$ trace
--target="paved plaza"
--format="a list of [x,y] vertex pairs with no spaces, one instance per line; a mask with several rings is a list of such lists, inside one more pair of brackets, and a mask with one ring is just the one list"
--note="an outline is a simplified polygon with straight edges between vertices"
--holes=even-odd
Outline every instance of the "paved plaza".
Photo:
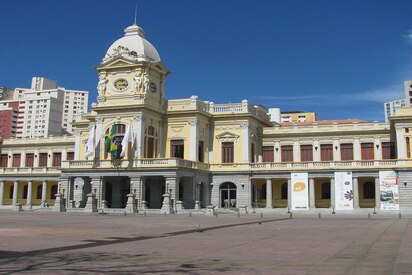
[[217,217],[194,215],[149,216],[137,215],[92,215],[61,213],[1,211],[0,216],[0,274],[201,274],[382,274],[412,274],[412,229],[409,217],[371,215],[369,219],[366,215],[324,215],[320,218],[316,215],[309,216],[295,215],[291,218],[287,215],[266,215],[262,217],[258,214],[238,215],[223,214]]

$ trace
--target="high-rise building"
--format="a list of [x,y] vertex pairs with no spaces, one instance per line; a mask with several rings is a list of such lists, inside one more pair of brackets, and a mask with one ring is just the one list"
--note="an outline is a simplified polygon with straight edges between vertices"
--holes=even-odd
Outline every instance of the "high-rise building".
[[53,135],[58,136],[63,134],[72,133],[72,123],[78,115],[87,112],[88,100],[88,91],[66,90],[65,88],[57,87],[56,81],[51,80],[41,77],[33,77],[31,88],[17,88],[13,90],[3,88],[2,91],[8,91],[1,94],[5,95],[0,99],[0,119],[1,123],[0,130],[4,138],[17,137],[15,138],[32,137],[45,137]]
[[412,105],[412,80],[406,80],[408,81],[404,81],[404,85],[405,99],[405,106],[411,107]]
[[385,122],[388,122],[389,119],[388,118],[392,116],[394,116],[398,114],[401,108],[401,107],[405,107],[406,105],[407,100],[405,99],[401,99],[392,101],[388,102],[385,102],[384,105]]

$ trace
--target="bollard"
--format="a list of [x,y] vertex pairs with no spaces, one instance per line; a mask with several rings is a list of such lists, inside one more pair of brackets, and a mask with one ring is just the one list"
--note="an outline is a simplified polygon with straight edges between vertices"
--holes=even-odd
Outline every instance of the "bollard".
[[144,211],[144,216],[146,216],[146,211]]
[[192,215],[191,211],[190,213],[189,211],[189,217],[193,216]]
[[290,208],[288,206],[287,211],[288,209],[287,213],[290,213]]
[[240,218],[240,213],[238,211],[237,216],[237,218]]
[[321,213],[318,213],[318,218],[321,219]]
[[368,219],[372,218],[371,217],[370,213],[368,213]]
[[164,212],[163,215],[166,216],[166,212]]
[[399,219],[403,218],[401,217],[401,213],[399,213]]
[[292,219],[292,212],[290,212],[290,219]]
[[261,213],[260,218],[263,218],[263,213]]
[[377,214],[376,211],[376,207],[374,207],[374,211],[373,214]]
[[218,213],[215,213],[215,217],[217,218],[218,217]]
[[333,208],[332,214],[335,214],[335,208]]

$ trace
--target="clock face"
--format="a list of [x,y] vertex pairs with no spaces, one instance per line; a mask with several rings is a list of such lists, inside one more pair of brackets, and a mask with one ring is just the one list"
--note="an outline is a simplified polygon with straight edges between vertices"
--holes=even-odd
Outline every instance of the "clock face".
[[122,91],[128,88],[128,84],[129,85],[127,80],[122,78],[120,79],[115,80],[113,84],[115,89],[119,91]]
[[150,85],[150,90],[153,94],[154,93],[157,91],[157,87],[155,83],[153,82],[151,82]]

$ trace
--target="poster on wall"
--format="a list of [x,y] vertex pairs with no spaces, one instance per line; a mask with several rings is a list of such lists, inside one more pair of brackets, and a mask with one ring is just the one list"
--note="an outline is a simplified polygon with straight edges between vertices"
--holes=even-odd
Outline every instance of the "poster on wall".
[[308,173],[291,173],[291,180],[292,190],[291,194],[292,210],[308,210],[309,208],[308,193]]
[[380,202],[381,210],[399,210],[399,197],[398,180],[398,176],[396,171],[379,171],[380,193]]
[[353,210],[353,189],[352,176],[352,172],[335,172],[335,210]]

